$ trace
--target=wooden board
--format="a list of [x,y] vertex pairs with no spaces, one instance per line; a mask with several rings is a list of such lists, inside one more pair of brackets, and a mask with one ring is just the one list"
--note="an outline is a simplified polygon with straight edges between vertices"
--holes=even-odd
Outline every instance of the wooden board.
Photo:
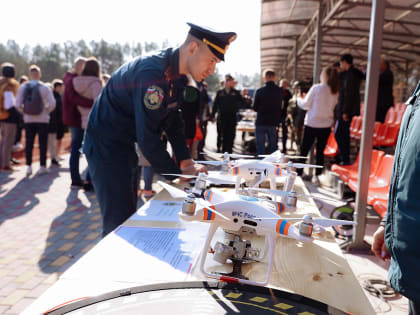
[[[171,272],[167,264],[156,260],[151,256],[133,249],[113,233],[100,242],[90,251],[65,272],[60,279],[29,307],[22,314],[38,314],[61,303],[83,296],[92,296],[118,289],[141,285],[164,282],[191,280],[206,280],[200,272],[196,259],[191,273],[184,278],[179,272]],[[275,288],[296,293],[328,304],[349,313],[366,315],[375,314],[372,307],[330,232],[326,232],[319,236],[313,244],[303,244],[294,240],[279,237],[276,242],[276,248],[274,265],[270,280],[269,286]],[[197,225],[207,225],[203,223],[189,223],[142,221],[129,220],[123,225],[128,226],[177,228],[181,227],[185,228],[184,240],[187,242],[196,235]],[[266,278],[267,261],[260,263],[253,263],[245,265],[243,269],[243,274],[253,280],[262,281]],[[298,201],[298,210],[294,213],[286,213],[284,217],[296,217],[308,214],[318,217],[319,213],[313,200],[304,198]],[[231,265],[221,265],[214,261],[209,253],[206,268],[210,271],[231,272]],[[154,197],[158,200],[173,200],[165,189]],[[252,238],[252,246],[262,248],[265,241],[263,237]],[[298,178],[295,185],[297,191],[308,193],[302,181]],[[224,232],[219,228],[214,240],[223,241]],[[127,277],[127,272],[133,272],[133,277]]]

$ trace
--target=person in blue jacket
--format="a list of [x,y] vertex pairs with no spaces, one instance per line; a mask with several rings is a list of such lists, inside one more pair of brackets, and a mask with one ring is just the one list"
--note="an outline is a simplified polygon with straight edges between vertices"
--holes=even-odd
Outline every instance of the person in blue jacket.
[[384,260],[390,258],[389,278],[391,286],[398,292],[409,299],[409,315],[420,315],[420,275],[419,271],[420,261],[420,198],[419,194],[420,180],[420,139],[419,135],[420,125],[420,81],[414,93],[407,103],[407,107],[401,125],[395,153],[393,169],[389,194],[387,214],[373,237],[372,250],[375,255]]
[[[214,73],[216,64],[224,60],[224,56],[229,44],[237,37],[234,32],[217,32],[189,23],[190,30],[184,43],[178,49],[170,48],[150,56],[138,58],[121,66],[112,76],[96,101],[90,114],[84,141],[83,150],[88,161],[88,167],[101,210],[103,225],[103,236],[108,234],[132,215],[136,210],[137,204],[138,164],[134,144],[136,142],[156,173],[195,174],[208,171],[203,165],[196,164],[191,158],[185,139],[182,115],[178,106],[182,103],[184,90],[189,80],[199,82]],[[171,144],[177,163],[170,156],[161,140],[163,130]]]

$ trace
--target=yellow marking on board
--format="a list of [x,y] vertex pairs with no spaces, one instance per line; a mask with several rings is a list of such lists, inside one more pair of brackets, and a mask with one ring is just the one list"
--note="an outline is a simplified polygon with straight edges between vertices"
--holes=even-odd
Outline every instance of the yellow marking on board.
[[299,313],[296,315],[317,315],[306,311],[304,312]]
[[255,302],[260,303],[264,302],[268,300],[267,298],[257,297],[255,297],[249,300]]
[[235,299],[241,296],[243,294],[241,293],[235,293],[231,292],[224,297],[229,298],[233,298]]
[[281,309],[286,310],[292,308],[293,308],[293,306],[283,303],[279,303],[273,306],[276,307],[277,307]]
[[[256,307],[262,309],[267,310],[280,314],[284,315],[288,315],[288,314],[278,310],[268,307],[266,307],[252,303],[250,303],[234,300],[229,300],[230,302],[240,304],[248,305]],[[221,299],[217,299],[216,297],[215,301],[222,301]]]

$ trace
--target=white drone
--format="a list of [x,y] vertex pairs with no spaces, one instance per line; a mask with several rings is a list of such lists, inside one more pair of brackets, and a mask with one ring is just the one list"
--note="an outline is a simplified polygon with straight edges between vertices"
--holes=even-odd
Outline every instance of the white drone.
[[[158,182],[164,187],[176,198],[185,198],[179,216],[182,220],[190,222],[198,221],[211,224],[201,255],[200,270],[207,277],[224,281],[263,286],[268,284],[273,264],[275,245],[275,239],[280,236],[291,238],[304,242],[313,242],[312,234],[323,231],[330,226],[357,224],[351,221],[322,218],[313,218],[308,215],[303,218],[284,219],[271,209],[264,206],[260,203],[246,200],[231,200],[218,203],[211,203],[196,196],[161,182]],[[223,228],[227,237],[226,243],[216,242],[213,253],[216,261],[223,264],[229,259],[233,264],[233,272],[229,274],[212,273],[205,270],[205,264],[207,256],[211,248],[210,244],[218,227]],[[241,275],[241,263],[262,262],[268,256],[268,267],[266,280],[261,282],[252,281],[245,278]],[[251,239],[253,235],[265,236],[265,247],[262,253],[260,249],[251,247]],[[222,195],[217,195],[219,200]]]

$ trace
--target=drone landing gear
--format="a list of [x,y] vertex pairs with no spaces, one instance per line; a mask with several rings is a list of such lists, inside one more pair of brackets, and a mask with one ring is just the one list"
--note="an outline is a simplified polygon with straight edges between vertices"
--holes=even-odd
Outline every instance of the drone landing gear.
[[[260,282],[249,280],[242,275],[242,263],[245,261],[260,261],[260,257],[254,256],[252,247],[248,249],[247,253],[253,257],[244,258],[243,256],[238,259],[232,256],[230,252],[232,248],[235,252],[235,248],[227,246],[219,242],[216,245],[214,249],[219,258],[215,260],[222,263],[226,261],[226,258],[230,259],[233,263],[233,270],[231,274],[227,275],[206,272],[205,267],[206,258],[210,248],[210,243],[219,225],[212,223],[210,227],[201,256],[200,265],[200,271],[207,277],[223,281],[253,285],[264,286],[268,284],[273,264],[275,245],[274,235],[268,234],[266,236],[268,247],[268,263],[266,279],[264,281]],[[243,241],[241,245],[245,245]]]
[[233,264],[233,269],[231,273],[219,273],[220,275],[242,279],[249,280],[249,278],[243,275],[242,272],[242,267],[243,261],[241,260],[235,259],[231,259],[231,260]]

